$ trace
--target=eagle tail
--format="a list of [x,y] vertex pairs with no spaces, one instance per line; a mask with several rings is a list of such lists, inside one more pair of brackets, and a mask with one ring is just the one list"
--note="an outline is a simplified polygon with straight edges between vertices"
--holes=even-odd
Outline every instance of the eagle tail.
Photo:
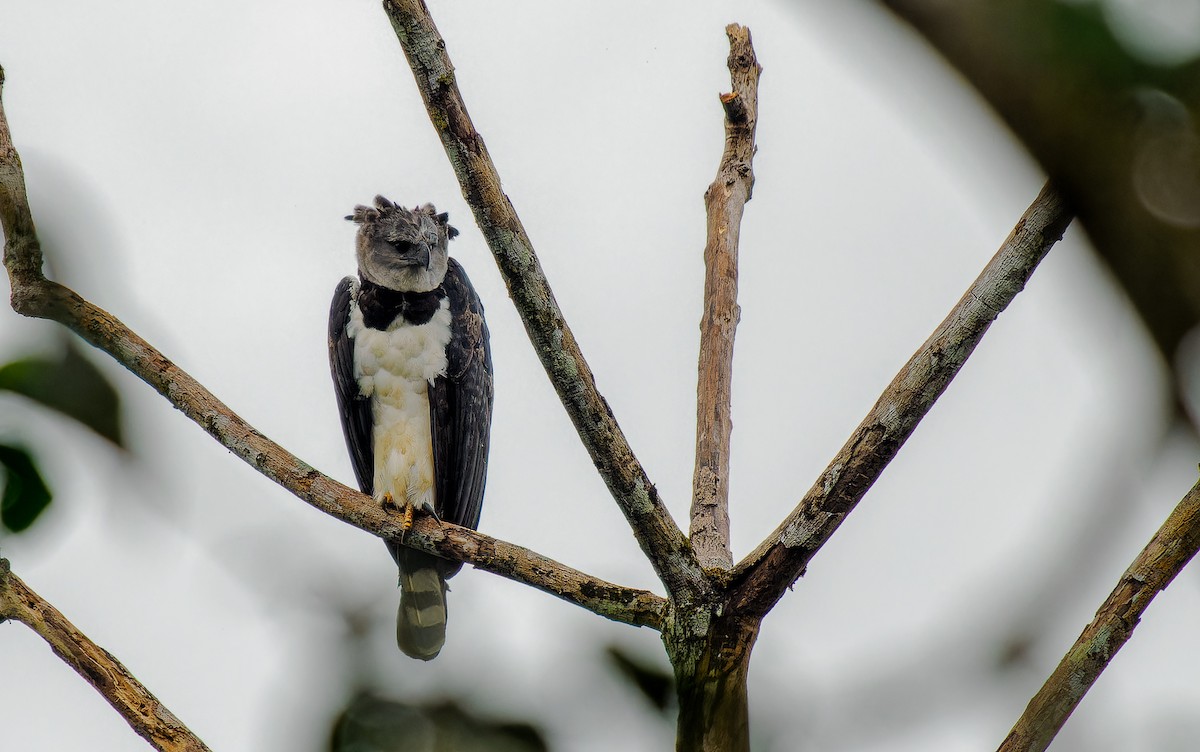
[[447,620],[445,579],[438,566],[439,559],[424,553],[405,549],[399,558],[399,577],[402,590],[398,614],[397,631],[397,643],[402,652],[413,658],[428,661],[437,656],[445,642]]

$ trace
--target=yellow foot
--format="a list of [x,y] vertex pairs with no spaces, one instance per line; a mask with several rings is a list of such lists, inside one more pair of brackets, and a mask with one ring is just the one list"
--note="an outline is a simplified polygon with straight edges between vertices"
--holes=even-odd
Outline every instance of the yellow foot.
[[406,532],[412,527],[414,515],[414,506],[410,501],[406,501],[403,508],[404,514],[401,526],[403,531]]

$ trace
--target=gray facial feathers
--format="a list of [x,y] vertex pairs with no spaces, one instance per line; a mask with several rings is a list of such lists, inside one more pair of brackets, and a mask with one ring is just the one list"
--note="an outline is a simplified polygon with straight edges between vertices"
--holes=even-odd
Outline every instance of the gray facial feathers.
[[448,260],[448,241],[459,233],[456,229],[448,225],[448,214],[437,212],[433,205],[429,204],[410,210],[396,204],[381,196],[376,196],[373,207],[359,205],[345,218],[359,225],[356,241],[357,259],[360,273],[364,279],[389,289],[401,292],[428,292],[440,286],[446,274]]

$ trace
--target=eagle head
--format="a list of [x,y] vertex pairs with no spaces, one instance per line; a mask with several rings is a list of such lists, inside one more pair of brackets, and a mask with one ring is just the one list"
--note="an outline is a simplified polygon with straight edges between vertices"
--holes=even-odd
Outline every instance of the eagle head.
[[459,233],[456,229],[448,225],[448,214],[438,213],[432,203],[410,210],[396,204],[381,196],[375,196],[374,207],[359,205],[345,218],[359,225],[356,241],[357,259],[360,273],[364,279],[389,289],[402,292],[429,292],[443,283],[448,265],[448,241]]

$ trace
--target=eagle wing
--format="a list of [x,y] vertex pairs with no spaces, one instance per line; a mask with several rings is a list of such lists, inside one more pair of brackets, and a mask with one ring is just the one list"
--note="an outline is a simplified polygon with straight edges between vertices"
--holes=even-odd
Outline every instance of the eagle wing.
[[328,337],[330,364],[344,436],[350,453],[354,471],[361,491],[369,495],[373,495],[374,462],[372,437],[373,421],[370,400],[362,395],[354,372],[354,341],[347,335],[352,299],[357,292],[358,282],[354,277],[346,277],[340,282],[335,291],[330,310]]
[[488,333],[481,302],[463,269],[454,259],[450,259],[443,287],[447,295],[452,316],[451,338],[447,347],[447,367],[445,375],[436,378],[429,387],[435,482],[435,496],[438,512],[442,519],[461,526],[475,528],[479,521],[486,478],[493,399],[493,372]]

